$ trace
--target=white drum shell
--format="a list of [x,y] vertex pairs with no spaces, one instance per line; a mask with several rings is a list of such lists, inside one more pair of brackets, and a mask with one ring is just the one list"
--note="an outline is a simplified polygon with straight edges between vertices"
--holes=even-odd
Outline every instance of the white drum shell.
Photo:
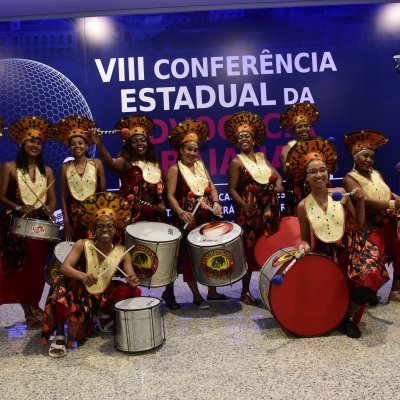
[[58,241],[59,239],[60,224],[57,224],[47,221],[36,219],[13,218],[10,231],[14,234],[21,237],[27,237],[33,239],[39,240],[54,241]]
[[179,243],[182,235],[179,229],[171,225],[163,223],[141,221],[127,226],[125,230],[125,245],[127,249],[134,244],[137,246],[141,245],[146,247],[153,251],[157,256],[158,260],[158,267],[155,273],[148,279],[140,278],[140,285],[146,287],[159,287],[164,286],[176,280],[178,275],[177,270],[177,255]]
[[[187,241],[191,260],[194,277],[201,285],[216,287],[230,285],[240,280],[247,273],[247,265],[245,257],[242,235],[242,230],[240,226],[231,222],[224,222],[233,226],[233,228],[231,232],[217,236],[203,236],[201,233],[202,229],[207,223],[195,228],[189,233]],[[215,250],[221,250],[226,251],[232,254],[234,261],[234,267],[231,276],[222,278],[216,278],[208,276],[203,270],[202,265],[203,256],[204,256]]]
[[114,339],[114,345],[117,349],[128,352],[140,352],[156,348],[162,344],[164,340],[163,320],[162,311],[162,305],[161,300],[153,297],[137,297],[120,301],[115,304],[115,325],[116,333]]
[[52,259],[48,265],[46,266],[44,276],[45,274],[45,281],[51,286],[53,282],[54,277],[51,275],[58,275],[62,264],[76,242],[62,241],[55,246]]

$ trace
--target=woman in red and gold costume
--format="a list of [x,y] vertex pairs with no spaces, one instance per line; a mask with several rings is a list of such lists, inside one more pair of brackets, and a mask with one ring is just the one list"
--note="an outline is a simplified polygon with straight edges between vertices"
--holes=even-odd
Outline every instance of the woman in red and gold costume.
[[[178,162],[169,168],[167,176],[167,197],[173,212],[173,224],[183,231],[181,254],[177,263],[183,263],[183,277],[192,292],[194,304],[203,309],[209,308],[209,304],[201,296],[191,268],[191,262],[186,244],[187,232],[197,226],[213,220],[215,215],[221,215],[221,207],[218,200],[218,193],[203,162],[198,159],[199,147],[207,141],[209,136],[209,128],[204,122],[196,120],[187,120],[180,123],[170,132],[168,139],[171,145],[179,150]],[[224,294],[218,294],[215,287],[208,287],[207,301],[227,301],[229,300]],[[192,213],[196,206],[197,202],[200,198],[214,211],[212,212],[201,204],[194,216]]]
[[[112,158],[102,141],[100,135],[94,133],[93,137],[100,155],[106,166],[119,174],[121,185],[119,194],[130,201],[132,210],[131,223],[142,221],[163,222],[166,218],[166,207],[164,201],[165,182],[161,167],[157,159],[157,154],[154,146],[150,141],[154,131],[154,123],[150,117],[143,115],[133,115],[121,119],[116,123],[115,127],[125,142],[120,153],[116,159]],[[179,309],[180,305],[176,302],[174,294],[174,282],[167,285],[162,297],[170,309]]]
[[389,255],[393,263],[393,282],[390,295],[390,299],[396,301],[400,301],[400,240],[397,230],[397,218],[400,212],[400,197],[392,192],[380,173],[373,168],[375,150],[388,142],[388,138],[383,134],[379,132],[370,130],[362,130],[349,133],[343,138],[347,149],[352,155],[354,162],[354,168],[344,177],[343,184],[347,191],[352,192],[356,188],[361,188],[365,193],[366,221],[366,228],[371,240],[378,246],[382,256],[386,253]]
[[[313,251],[323,253],[338,265],[343,271],[348,280],[350,291],[351,304],[346,318],[341,327],[346,335],[353,338],[360,338],[361,332],[357,324],[361,316],[360,309],[362,310],[366,303],[389,278],[378,249],[368,238],[367,233],[362,231],[365,219],[364,191],[360,188],[355,188],[353,196],[355,200],[355,208],[348,196],[343,196],[344,188],[328,188],[328,177],[335,167],[337,156],[333,143],[323,138],[317,137],[299,141],[288,153],[288,169],[297,181],[306,180],[312,192],[298,204],[298,216],[301,232],[301,242],[298,249],[306,254],[310,252],[313,235],[314,241]],[[340,199],[333,200],[333,192],[338,192]]]
[[317,121],[319,112],[317,110],[315,106],[309,103],[298,103],[289,107],[286,111],[281,114],[280,123],[280,127],[285,129],[289,132],[294,134],[294,138],[283,147],[280,156],[280,162],[283,173],[286,180],[285,185],[286,192],[284,197],[285,215],[296,215],[296,208],[298,203],[309,193],[302,184],[300,185],[294,181],[287,167],[287,156],[290,150],[299,140],[308,138],[309,137],[312,125]]
[[[56,335],[49,349],[49,356],[55,358],[66,356],[66,345],[69,349],[75,341],[82,341],[93,329],[94,318],[97,320],[98,328],[104,332],[111,332],[113,307],[119,300],[141,296],[141,290],[136,286],[140,283],[134,272],[130,253],[125,253],[125,248],[120,245],[112,245],[117,229],[122,229],[130,220],[131,207],[127,200],[115,194],[104,192],[91,195],[79,205],[79,212],[82,223],[93,231],[94,239],[78,240],[74,245],[62,264],[60,271],[61,275],[56,277],[48,295],[43,315],[42,336],[42,343],[46,344],[50,337],[56,330]],[[111,280],[119,264],[126,274],[126,283],[116,280]],[[64,336],[64,323],[68,322],[68,337]]]
[[[9,125],[8,133],[11,139],[21,146],[15,161],[5,163],[2,169],[0,181],[0,201],[5,207],[0,217],[4,232],[7,232],[10,226],[10,218],[28,218],[49,221],[49,217],[53,215],[56,205],[56,196],[54,186],[54,174],[51,168],[45,165],[42,155],[42,146],[44,141],[54,136],[54,126],[42,117],[23,117]],[[3,238],[2,267],[0,274],[0,304],[20,303],[24,311],[27,327],[39,327],[41,323],[41,312],[39,304],[45,284],[43,271],[46,264],[50,246],[50,241],[26,238],[10,233]]]
[[64,236],[66,241],[74,241],[89,237],[90,231],[82,225],[78,217],[78,210],[80,202],[97,192],[101,192],[106,190],[106,183],[103,165],[99,159],[92,159],[87,156],[88,147],[93,144],[91,136],[90,130],[97,127],[93,121],[83,116],[69,116],[64,118],[56,125],[57,131],[57,139],[68,146],[75,160],[64,163],[61,168],[61,205],[63,214],[64,230]]
[[240,112],[233,115],[227,122],[225,130],[227,138],[233,145],[238,147],[242,151],[232,161],[229,168],[229,191],[236,204],[235,215],[235,222],[242,227],[246,261],[248,266],[248,271],[242,280],[243,286],[241,296],[241,301],[249,305],[254,305],[259,303],[250,293],[251,274],[260,268],[254,256],[254,247],[257,240],[262,234],[269,236],[279,229],[280,207],[276,192],[282,192],[282,178],[261,152],[254,152],[254,148],[262,143],[266,134],[266,128],[264,122],[258,115],[248,112]]

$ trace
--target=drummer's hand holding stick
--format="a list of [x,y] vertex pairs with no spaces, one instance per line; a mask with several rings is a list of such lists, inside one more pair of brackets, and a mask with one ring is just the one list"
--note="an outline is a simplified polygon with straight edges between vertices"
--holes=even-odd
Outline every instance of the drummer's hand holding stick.
[[187,211],[182,211],[178,216],[178,218],[185,222],[183,229],[186,229],[189,223],[193,220],[194,216],[198,209],[201,203],[201,198],[197,198],[197,203],[195,207],[191,213]]
[[275,274],[271,280],[271,282],[276,286],[282,285],[284,276],[288,273],[293,266],[299,259],[305,255],[305,250],[303,249],[300,251],[298,251],[294,258],[289,264],[283,271],[281,274]]

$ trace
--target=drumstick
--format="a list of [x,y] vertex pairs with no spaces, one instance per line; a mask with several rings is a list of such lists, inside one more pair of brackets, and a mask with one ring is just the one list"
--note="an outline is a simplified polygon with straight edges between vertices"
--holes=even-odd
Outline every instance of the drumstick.
[[[197,211],[197,210],[199,207],[200,206],[202,197],[200,197],[197,201],[197,203],[194,209],[191,214],[192,214],[192,217]],[[184,225],[183,229],[186,229],[189,223],[189,221]]]
[[271,280],[272,283],[277,286],[281,285],[284,277],[298,260],[304,255],[304,249],[297,253],[295,257],[280,275],[278,274],[274,276]]
[[[126,254],[132,250],[135,246],[135,244],[133,244],[130,248],[123,253],[120,257],[117,264],[121,263],[120,262]],[[102,276],[111,266],[111,265],[104,270],[104,271],[99,274],[98,275],[98,276]],[[118,266],[117,269],[118,269],[123,273],[125,277],[127,276]],[[96,250],[100,251],[97,249],[96,249]]]
[[219,215],[215,214],[215,212],[212,207],[211,207],[204,201],[204,197],[201,197],[200,200],[204,207],[208,209],[213,212],[213,214],[219,217],[219,218],[223,218],[222,215]]
[[[95,246],[93,245],[90,246],[93,248],[106,259],[109,257],[107,256],[100,250]],[[127,274],[124,271],[117,266],[117,268],[126,278]],[[98,275],[99,276],[100,276],[107,271],[110,266],[106,268],[103,272]]]
[[[35,196],[37,200],[31,205],[34,206],[38,201],[43,205],[41,206],[45,207],[45,205],[40,199],[48,190],[53,184],[54,184],[55,180],[54,178],[53,181],[40,193],[39,198],[36,194],[32,189],[27,183],[25,180],[23,180],[26,185]],[[25,218],[28,213],[26,213],[21,217],[24,218]],[[55,222],[54,217],[55,216],[51,216],[52,221]]]

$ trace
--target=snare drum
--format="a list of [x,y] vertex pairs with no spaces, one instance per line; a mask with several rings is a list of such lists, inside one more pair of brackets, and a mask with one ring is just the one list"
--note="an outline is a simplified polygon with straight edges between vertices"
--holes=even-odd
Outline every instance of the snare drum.
[[137,297],[135,298],[130,298],[117,302],[114,307],[115,311],[115,329],[114,346],[120,350],[130,352],[139,352],[155,348],[161,345],[165,338],[164,325],[162,311],[161,300],[153,297]]
[[154,222],[137,222],[127,226],[125,230],[125,239],[126,247],[129,248],[134,242],[135,246],[131,252],[133,265],[136,274],[140,280],[140,285],[148,287],[157,287],[164,286],[174,281],[177,277],[177,254],[180,240],[182,235],[179,229],[169,224]]
[[278,251],[269,258],[261,270],[259,280],[259,287],[260,297],[264,304],[282,327],[296,335],[309,337],[326,334],[336,329],[344,319],[349,306],[350,297],[346,278],[342,270],[332,261],[325,256],[312,253],[299,259],[287,273],[284,277],[281,285],[277,286],[271,283],[272,278],[277,274],[281,274],[293,258],[298,249],[293,247],[289,247]]
[[254,251],[257,263],[261,266],[265,263],[267,259],[277,251],[283,248],[291,246],[296,246],[300,241],[300,225],[297,217],[289,216],[281,218],[278,231],[268,237],[263,235],[257,240]]
[[54,241],[58,241],[59,239],[60,224],[53,223],[49,221],[34,219],[13,218],[10,231],[14,234],[21,237],[27,237],[33,239],[39,240]]
[[54,249],[53,256],[51,261],[45,268],[44,274],[46,283],[47,282],[51,287],[54,281],[54,280],[59,274],[60,269],[62,264],[74,245],[74,242],[63,241],[57,244]]
[[200,283],[207,286],[222,286],[231,284],[241,279],[247,271],[247,265],[244,253],[244,248],[242,238],[242,230],[240,226],[231,222],[210,222],[202,225],[193,229],[188,235],[187,241],[191,259],[193,272],[195,279]]

